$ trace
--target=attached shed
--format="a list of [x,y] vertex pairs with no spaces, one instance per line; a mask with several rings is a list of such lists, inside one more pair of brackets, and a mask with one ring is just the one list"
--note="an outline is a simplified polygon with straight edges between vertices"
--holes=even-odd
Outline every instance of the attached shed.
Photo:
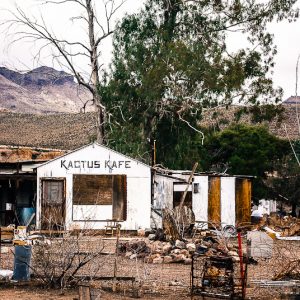
[[[243,176],[232,176],[213,174],[195,174],[192,184],[188,188],[187,195],[185,201],[185,205],[189,206],[194,212],[196,221],[212,222],[217,224],[228,225],[235,225],[251,221],[251,202],[252,182],[251,177]],[[162,227],[162,209],[167,208],[172,209],[178,205],[181,197],[187,186],[187,182],[190,172],[174,171],[168,175],[157,172],[153,175],[154,189],[154,195],[152,209],[152,226]]]
[[20,225],[27,225],[35,211],[36,203],[36,175],[35,168],[39,165],[49,160],[61,155],[66,152],[60,150],[39,148],[16,146],[11,146],[1,145],[0,148],[0,226],[6,226],[11,224]]
[[133,230],[150,227],[151,201],[151,167],[97,143],[93,143],[76,150],[46,163],[37,168],[37,228],[45,228],[86,229],[103,229],[108,220],[117,220],[122,222],[122,229]]

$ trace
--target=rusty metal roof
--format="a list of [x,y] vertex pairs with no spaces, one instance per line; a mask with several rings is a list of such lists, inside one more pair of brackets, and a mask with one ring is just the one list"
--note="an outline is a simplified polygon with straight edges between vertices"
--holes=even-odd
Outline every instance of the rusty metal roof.
[[26,163],[30,162],[34,163],[38,163],[47,161],[62,155],[66,153],[66,151],[53,149],[47,149],[37,148],[25,147],[3,146],[0,145],[0,164],[15,163]]

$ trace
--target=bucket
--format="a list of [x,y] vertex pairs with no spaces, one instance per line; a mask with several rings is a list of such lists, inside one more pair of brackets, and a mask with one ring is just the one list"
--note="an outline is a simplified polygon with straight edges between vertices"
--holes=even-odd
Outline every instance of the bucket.
[[31,246],[25,245],[27,246],[15,246],[14,266],[13,275],[13,280],[21,281],[25,281],[30,279],[30,271],[31,253]]

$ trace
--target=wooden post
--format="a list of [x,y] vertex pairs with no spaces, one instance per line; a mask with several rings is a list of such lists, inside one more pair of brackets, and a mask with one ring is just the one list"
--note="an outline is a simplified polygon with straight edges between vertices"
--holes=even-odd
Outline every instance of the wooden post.
[[119,250],[119,243],[120,233],[120,229],[121,225],[119,224],[116,225],[117,234],[116,247],[115,252],[114,269],[114,273],[113,278],[114,276],[113,283],[113,288],[112,286],[113,292],[116,292],[117,275],[117,269]]
[[194,165],[191,173],[188,180],[187,186],[181,198],[179,207],[179,211],[181,211],[182,208],[188,191],[189,187],[189,186],[191,183],[194,176],[194,174],[198,165],[198,163],[197,161]]
[[88,284],[80,284],[79,287],[79,300],[91,300],[90,287],[90,285]]

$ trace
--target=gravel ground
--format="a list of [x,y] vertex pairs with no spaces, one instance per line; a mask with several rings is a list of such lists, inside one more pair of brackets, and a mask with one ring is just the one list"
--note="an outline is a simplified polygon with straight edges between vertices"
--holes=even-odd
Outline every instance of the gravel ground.
[[[117,272],[118,276],[132,276],[142,282],[143,292],[142,299],[190,299],[190,278],[191,266],[180,264],[149,264],[145,263],[140,259],[135,259],[131,260],[124,257],[118,257],[118,268]],[[282,299],[283,295],[289,293],[295,293],[295,289],[279,287],[276,288],[272,287],[264,288],[253,284],[252,280],[271,280],[273,276],[281,272],[287,268],[291,260],[300,259],[300,241],[274,241],[273,258],[259,260],[257,265],[248,265],[248,280],[247,299]],[[78,298],[78,294],[77,290],[65,290],[63,294],[58,290],[45,290],[31,283],[26,286],[0,284],[0,299],[74,299]],[[132,299],[132,285],[129,281],[124,282],[120,281],[117,286],[118,293],[113,293],[108,291],[111,287],[112,281],[95,281],[93,284],[95,294],[101,292],[101,299]],[[113,276],[114,265],[115,259],[114,255],[105,255],[99,257],[90,264],[86,265],[81,274],[103,276]],[[9,269],[13,268],[13,246],[5,246],[10,251],[1,254],[1,268]],[[109,253],[113,253],[115,248],[115,239],[103,239],[104,247],[103,252]],[[96,246],[100,237],[87,238],[87,236],[82,244],[82,248]],[[132,240],[132,238],[128,238],[125,240]]]

